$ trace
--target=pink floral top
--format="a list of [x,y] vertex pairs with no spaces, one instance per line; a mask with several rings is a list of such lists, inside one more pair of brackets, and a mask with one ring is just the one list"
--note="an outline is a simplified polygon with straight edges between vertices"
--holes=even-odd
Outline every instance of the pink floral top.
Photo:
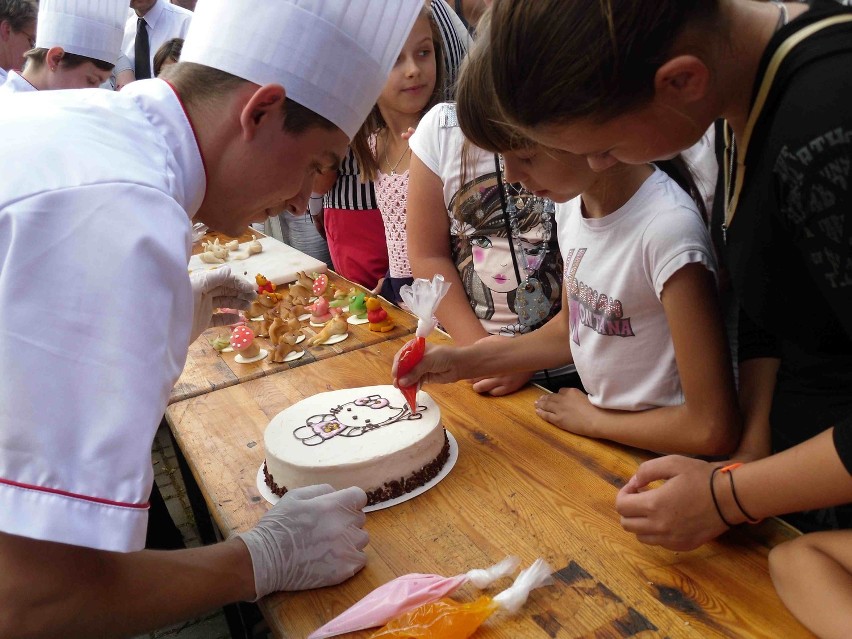
[[[375,183],[376,199],[383,219],[389,258],[389,275],[394,278],[403,278],[412,276],[407,250],[406,218],[407,192],[409,174],[408,170],[393,175],[384,173],[379,170]],[[375,153],[376,144],[375,135],[370,137],[370,149]]]

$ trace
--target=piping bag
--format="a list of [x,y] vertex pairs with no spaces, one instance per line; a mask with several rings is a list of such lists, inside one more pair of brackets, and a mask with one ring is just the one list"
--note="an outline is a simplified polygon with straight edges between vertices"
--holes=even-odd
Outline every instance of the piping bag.
[[[404,345],[400,352],[397,367],[397,373],[398,377],[405,375],[413,369],[423,358],[426,346],[425,339],[437,325],[437,321],[434,315],[439,303],[446,293],[450,285],[440,274],[435,274],[431,281],[419,278],[414,280],[411,285],[405,285],[400,288],[400,295],[412,313],[418,317],[418,321],[415,338]],[[419,383],[409,386],[398,386],[414,415],[418,412],[416,396],[420,387]]]
[[531,591],[539,587],[552,584],[551,567],[541,559],[537,559],[531,566],[520,573],[512,586],[492,598],[484,595],[469,603],[460,603],[447,598],[423,605],[392,620],[384,627],[371,635],[370,639],[402,639],[407,638],[430,639],[465,639],[475,633],[485,620],[498,610],[503,610],[511,615],[517,613],[526,602]]
[[312,633],[307,639],[322,639],[382,625],[394,618],[425,604],[435,602],[450,594],[466,583],[470,582],[479,589],[486,588],[498,579],[509,576],[516,571],[521,560],[517,557],[509,556],[498,563],[486,569],[475,569],[463,574],[448,578],[437,575],[413,573],[396,578],[374,590],[341,614]]

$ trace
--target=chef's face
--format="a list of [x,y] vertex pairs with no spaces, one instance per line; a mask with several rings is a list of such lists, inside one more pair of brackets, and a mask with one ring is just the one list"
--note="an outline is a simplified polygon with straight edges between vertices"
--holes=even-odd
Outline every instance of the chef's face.
[[248,148],[242,164],[236,168],[236,182],[232,184],[230,202],[211,211],[199,212],[197,218],[213,228],[234,236],[241,234],[250,223],[261,221],[270,215],[277,214],[284,210],[297,214],[307,210],[314,179],[318,174],[338,167],[349,143],[348,137],[338,128],[330,130],[315,126],[299,133],[286,132],[279,124],[276,130],[266,131]]
[[97,88],[109,79],[111,72],[101,69],[91,62],[87,61],[72,68],[66,67],[60,64],[55,70],[46,74],[47,89],[66,89],[89,88]]

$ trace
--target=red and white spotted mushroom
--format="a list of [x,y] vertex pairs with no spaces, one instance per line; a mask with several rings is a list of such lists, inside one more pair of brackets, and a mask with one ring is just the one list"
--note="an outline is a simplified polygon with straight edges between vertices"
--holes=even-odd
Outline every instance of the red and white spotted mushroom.
[[312,289],[313,294],[318,297],[323,295],[327,288],[328,284],[328,277],[324,274],[320,274],[314,281]]
[[255,333],[248,327],[244,325],[234,327],[230,337],[230,344],[233,350],[247,359],[257,356],[260,351],[259,347],[255,342]]

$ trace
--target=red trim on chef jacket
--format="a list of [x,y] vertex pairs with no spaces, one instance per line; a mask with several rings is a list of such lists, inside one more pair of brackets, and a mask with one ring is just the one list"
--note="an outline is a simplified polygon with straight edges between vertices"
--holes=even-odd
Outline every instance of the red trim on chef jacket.
[[121,502],[90,496],[74,493],[58,489],[22,483],[0,477],[0,483],[19,488],[39,491],[101,504],[125,508],[138,509],[149,509],[149,503],[147,502],[140,504]]
[[181,107],[193,133],[202,163],[205,177],[205,198],[206,196],[207,185],[209,182],[209,178],[206,161],[202,152],[197,133],[193,123],[179,94],[175,86],[166,80],[162,80],[168,85],[175,95],[179,104]]

